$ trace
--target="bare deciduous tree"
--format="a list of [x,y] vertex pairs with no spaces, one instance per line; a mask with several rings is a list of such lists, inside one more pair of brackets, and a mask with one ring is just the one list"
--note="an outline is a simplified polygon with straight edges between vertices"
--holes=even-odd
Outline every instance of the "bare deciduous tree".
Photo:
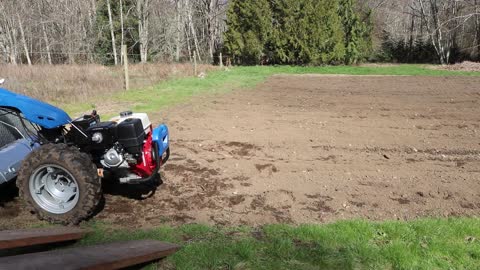
[[117,53],[116,48],[116,44],[114,30],[112,14],[111,6],[110,1],[111,0],[107,0],[107,7],[109,20],[109,24],[111,36],[112,50],[113,52],[114,62],[116,66],[118,63]]
[[414,44],[419,41],[430,44],[433,46],[439,62],[445,64],[451,62],[451,54],[453,50],[457,50],[466,55],[470,55],[470,58],[475,58],[475,54],[480,60],[480,43],[478,39],[480,28],[479,16],[480,4],[480,0],[363,0],[362,3],[373,9],[375,17],[375,26],[377,35],[397,42],[402,42],[412,48]]

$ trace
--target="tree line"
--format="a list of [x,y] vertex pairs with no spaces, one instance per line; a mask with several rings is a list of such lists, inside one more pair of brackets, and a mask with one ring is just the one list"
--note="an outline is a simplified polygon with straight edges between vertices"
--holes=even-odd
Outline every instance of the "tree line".
[[33,64],[39,63],[50,64],[96,63],[107,64],[118,64],[121,60],[120,54],[122,45],[127,45],[129,57],[138,62],[157,61],[183,61],[190,60],[194,51],[199,61],[210,62],[221,45],[222,35],[225,29],[225,10],[228,0],[55,0],[1,0],[0,5],[0,51],[3,62]]
[[158,61],[191,61],[194,55],[199,62],[210,63],[218,62],[220,53],[236,64],[349,64],[365,61],[450,63],[465,60],[480,60],[480,0],[81,0],[1,0],[0,5],[0,63],[25,64],[65,64],[84,63],[121,64],[121,45],[126,45],[130,60],[139,62]]
[[431,62],[445,64],[469,60],[480,61],[480,0],[369,0],[365,2],[366,8],[372,10],[374,15],[375,35],[377,47],[375,51],[374,59],[380,61],[386,61],[422,63]]
[[224,42],[225,51],[232,56],[232,61],[238,64],[257,64],[261,63],[276,64],[295,64],[299,65],[312,64],[337,64],[341,63],[352,64],[366,59],[371,51],[371,39],[372,27],[370,19],[370,13],[361,14],[356,8],[355,0],[231,0],[227,14],[227,29]]

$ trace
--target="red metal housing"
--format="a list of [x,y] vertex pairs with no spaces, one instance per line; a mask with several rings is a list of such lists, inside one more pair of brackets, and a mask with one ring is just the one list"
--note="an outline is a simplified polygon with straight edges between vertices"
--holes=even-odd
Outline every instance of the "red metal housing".
[[135,165],[131,165],[131,169],[133,172],[141,177],[147,177],[151,176],[154,171],[156,167],[156,159],[154,149],[153,150],[154,145],[152,141],[152,132],[148,132],[148,133],[143,146],[142,156],[138,163]]

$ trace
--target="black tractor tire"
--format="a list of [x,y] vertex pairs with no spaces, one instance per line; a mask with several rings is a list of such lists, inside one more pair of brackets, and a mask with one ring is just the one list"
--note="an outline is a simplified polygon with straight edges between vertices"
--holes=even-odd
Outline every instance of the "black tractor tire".
[[[24,200],[29,210],[37,215],[39,219],[53,223],[57,223],[66,225],[77,224],[86,219],[92,216],[98,206],[102,196],[101,180],[98,174],[97,169],[87,154],[80,152],[77,148],[68,146],[64,144],[47,144],[40,147],[29,154],[22,164],[17,179],[17,185],[20,197]],[[61,166],[73,177],[77,184],[78,200],[74,207],[66,213],[58,214],[53,213],[46,210],[36,203],[32,196],[30,189],[30,184],[31,178],[37,169],[48,164],[49,165]]]

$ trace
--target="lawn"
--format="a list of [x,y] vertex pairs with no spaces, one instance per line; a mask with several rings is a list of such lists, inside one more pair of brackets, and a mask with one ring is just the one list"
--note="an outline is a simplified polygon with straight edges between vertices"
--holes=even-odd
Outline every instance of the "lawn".
[[[130,110],[148,112],[155,112],[162,108],[183,102],[196,95],[202,93],[214,93],[230,91],[235,89],[244,88],[251,88],[264,81],[269,77],[276,74],[334,74],[357,75],[396,75],[419,76],[480,76],[480,72],[470,72],[437,70],[426,67],[422,65],[393,65],[391,66],[336,66],[314,67],[272,66],[235,67],[224,70],[213,71],[207,74],[205,78],[189,77],[170,79],[156,85],[139,89],[133,89],[129,91],[119,91],[115,94],[106,96],[98,95],[89,103],[80,103],[61,105],[66,111],[72,115],[76,115],[80,113],[91,109],[91,107],[96,107],[101,111],[104,109],[98,105],[110,102],[128,104]],[[107,112],[111,114],[117,112]]]
[[450,219],[426,219],[404,222],[395,221],[379,222],[355,221],[344,221],[323,225],[303,225],[299,226],[279,225],[270,225],[259,228],[240,227],[236,228],[222,228],[191,224],[181,226],[177,228],[165,226],[147,230],[133,231],[122,229],[111,229],[108,225],[95,223],[85,225],[95,231],[78,244],[88,245],[119,240],[154,239],[178,243],[183,247],[178,253],[157,264],[147,265],[145,269],[321,269],[477,269],[480,265],[480,218],[452,218]]

